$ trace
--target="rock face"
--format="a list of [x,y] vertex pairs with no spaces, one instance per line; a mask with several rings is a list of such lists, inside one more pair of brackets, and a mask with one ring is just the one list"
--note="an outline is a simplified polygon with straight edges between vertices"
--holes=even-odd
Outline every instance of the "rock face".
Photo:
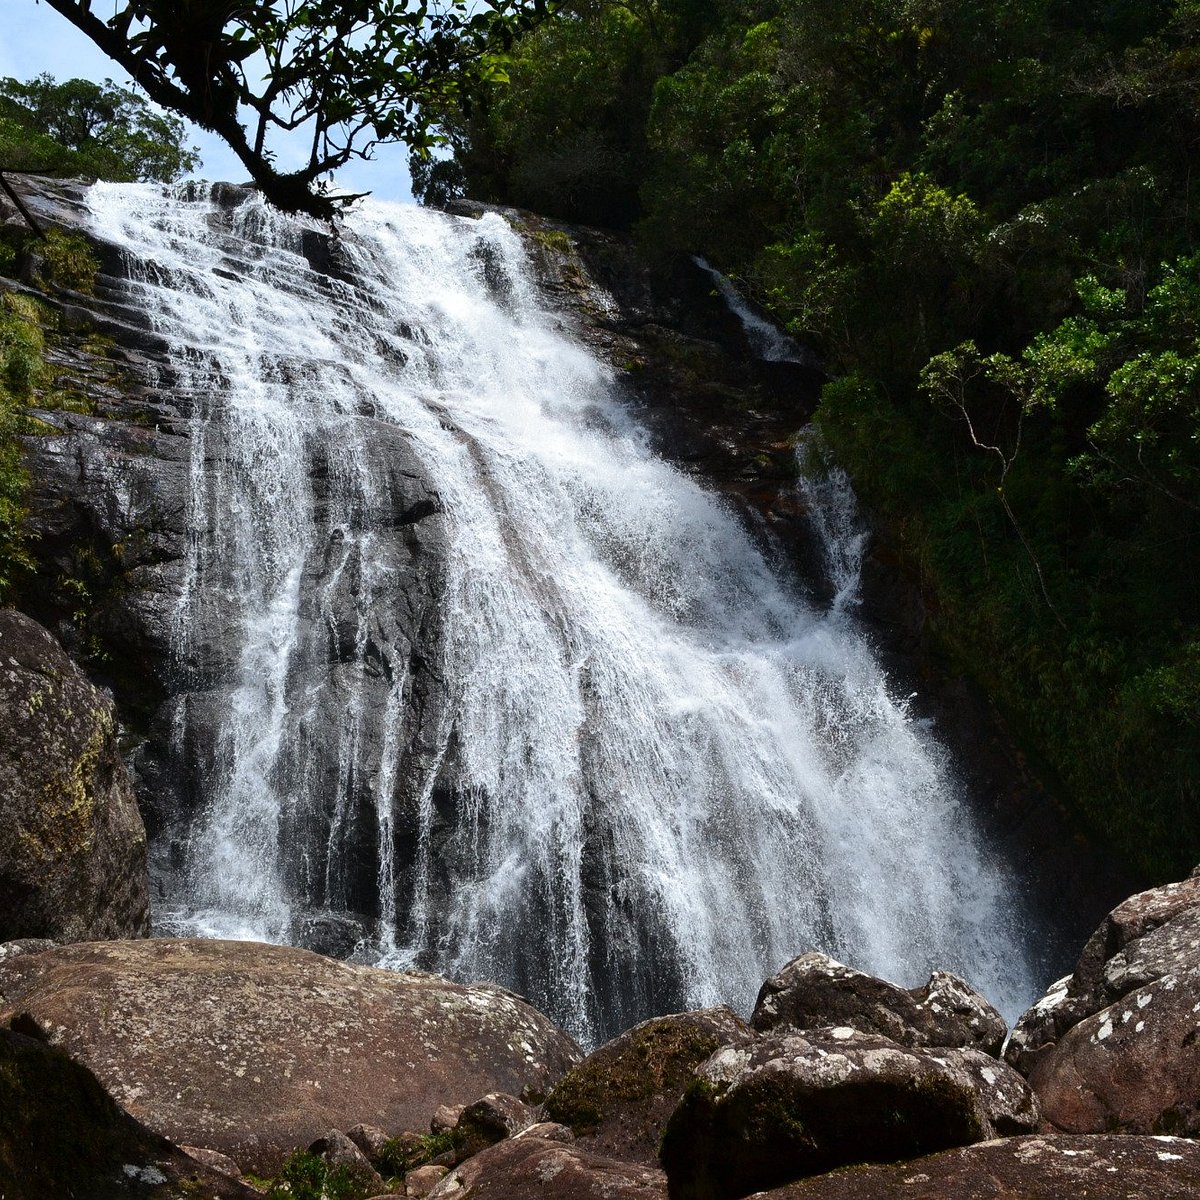
[[1026,1072],[1040,1099],[1045,1120],[1053,1127],[1071,1133],[1115,1132],[1200,1135],[1200,884],[1200,873],[1187,880],[1138,894],[1113,910],[1088,942],[1072,975],[1059,982],[1019,1020],[1005,1056]]
[[[88,657],[116,694],[130,741],[129,767],[151,838],[150,873],[155,897],[180,905],[176,891],[197,818],[228,761],[228,725],[242,673],[237,568],[208,553],[213,522],[196,508],[193,466],[206,468],[216,491],[230,486],[228,430],[222,424],[228,380],[197,380],[161,334],[164,316],[126,286],[141,270],[156,279],[165,268],[107,242],[93,245],[101,265],[93,293],[40,296],[59,318],[54,364],[77,397],[76,410],[37,411],[42,434],[24,440],[31,482],[29,526],[39,571],[22,606],[59,636],[70,653]],[[372,790],[386,737],[396,736],[392,684],[404,680],[406,702],[400,744],[410,748],[393,773],[412,794],[397,795],[393,814],[399,859],[413,851],[418,793],[432,770],[431,729],[440,710],[438,578],[446,547],[444,523],[436,490],[405,432],[385,421],[373,421],[356,451],[374,484],[369,501],[355,493],[353,475],[316,430],[304,438],[302,492],[320,526],[304,581],[325,580],[305,592],[286,703],[322,735],[288,748],[275,775],[291,799],[279,836],[306,852],[286,857],[284,884],[299,902],[280,938],[341,957],[374,936],[378,917],[378,801]],[[71,229],[90,228],[84,188],[77,183],[23,178],[24,201],[43,223]],[[295,249],[328,287],[347,269],[334,239],[311,231]],[[245,273],[259,249],[247,229],[223,238],[219,271]],[[365,574],[352,559],[361,538],[371,545],[370,568],[389,582],[390,596],[365,616]],[[249,193],[218,186],[211,215],[214,226]],[[196,586],[197,554],[207,564],[201,603],[185,602]],[[328,862],[328,846],[339,846],[339,861]],[[203,209],[209,197],[199,192],[191,198]]]
[[665,1176],[659,1169],[601,1157],[574,1145],[565,1144],[526,1134],[498,1144],[473,1157],[445,1177],[430,1194],[431,1200],[666,1200]]
[[535,1010],[502,989],[486,985],[462,986],[425,974],[399,974],[340,963],[300,950],[256,944],[207,941],[103,942],[64,947],[0,963],[0,1023],[14,1013],[29,1012],[62,1046],[93,1070],[117,1101],[153,1129],[174,1140],[227,1153],[244,1170],[270,1172],[289,1151],[333,1130],[368,1120],[389,1129],[422,1128],[440,1104],[469,1102],[490,1091],[518,1092],[527,1084],[545,1092],[580,1057],[574,1044]]
[[68,942],[148,933],[149,911],[145,832],[118,744],[114,703],[89,682],[45,629],[13,610],[0,611],[0,941],[44,937]]
[[905,1048],[887,1038],[836,1028],[764,1038],[746,1047],[725,1047],[706,1061],[669,1122],[663,1138],[661,1160],[669,1178],[671,1200],[726,1200],[850,1163],[895,1160],[1037,1128],[1037,1105],[1018,1074],[979,1050]]
[[1200,1194],[1200,1148],[1192,1141],[1170,1138],[1143,1138],[1123,1136],[1028,1136],[975,1145],[904,1163],[855,1167],[796,1183],[762,1194],[761,1200],[893,1200],[1054,1200],[1186,1200]]
[[923,988],[908,990],[848,967],[817,951],[796,957],[762,985],[750,1024],[760,1032],[847,1026],[864,1033],[879,1034],[907,1046],[973,1047],[998,1056],[1007,1032],[1007,1024],[991,1004],[956,975],[937,971]]
[[657,1166],[662,1130],[694,1076],[695,1069],[722,1046],[747,1044],[754,1033],[728,1008],[721,1007],[653,1019],[632,1028],[595,1051],[569,1072],[548,1096],[545,1107],[550,1119],[571,1127],[583,1148],[600,1155]]
[[203,1197],[207,1200],[250,1200],[259,1193],[193,1159],[119,1109],[88,1070],[38,1039],[0,1028],[0,1194],[7,1200],[44,1200],[69,1196],[100,1200],[180,1200],[184,1197]]

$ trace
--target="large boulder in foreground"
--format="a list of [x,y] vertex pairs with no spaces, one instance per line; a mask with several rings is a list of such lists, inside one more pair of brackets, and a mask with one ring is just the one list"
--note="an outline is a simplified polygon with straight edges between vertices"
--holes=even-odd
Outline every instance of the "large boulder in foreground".
[[1171,1138],[1048,1135],[1019,1137],[979,1144],[897,1164],[860,1166],[791,1184],[759,1195],[761,1200],[911,1200],[1127,1200],[1188,1200],[1200,1194],[1200,1148],[1194,1142]]
[[887,1039],[842,1027],[764,1038],[746,1047],[724,1047],[698,1068],[696,1078],[666,1127],[660,1152],[672,1200],[732,1200],[758,1190],[852,1163],[899,1160],[1005,1135],[1033,1132],[1038,1124],[1037,1104],[1019,1074],[978,1049],[909,1048]]
[[581,1057],[572,1040],[519,998],[492,984],[460,985],[423,973],[395,973],[331,960],[303,950],[245,942],[158,940],[93,943],[61,947],[0,962],[0,1022],[27,1011],[66,1049],[91,1069],[119,1103],[145,1124],[176,1142],[221,1151],[247,1170],[270,1174],[293,1148],[364,1121],[391,1130],[426,1128],[438,1105],[470,1102],[491,1091],[518,1093],[527,1085],[544,1093]]
[[666,1200],[666,1180],[661,1170],[649,1166],[601,1157],[580,1147],[537,1136],[534,1129],[485,1150],[471,1158],[447,1175],[430,1194],[430,1200]]
[[1070,1133],[1200,1134],[1200,902],[1200,875],[1136,895],[1114,909],[1086,945],[1073,974],[1058,983],[1020,1019],[1005,1057],[1026,1071],[1041,1102],[1044,1117],[1051,1127]]
[[[186,1197],[208,1200],[251,1200],[258,1193],[190,1158],[164,1138],[145,1128],[117,1106],[87,1069],[37,1038],[0,1028],[0,1195],[7,1200],[51,1200],[58,1197],[85,1197],[89,1200],[182,1200]],[[26,1022],[31,1031],[38,1032],[33,1022]]]
[[149,907],[145,832],[126,769],[118,750],[114,703],[86,679],[46,629],[14,610],[0,610],[0,942],[24,938],[52,938],[61,942],[136,936],[149,932]]
[[743,1045],[754,1039],[753,1031],[726,1006],[651,1019],[638,1025],[605,1044],[568,1072],[545,1101],[548,1118],[571,1127],[583,1149],[604,1156],[656,1166],[663,1128],[694,1077],[694,1070],[724,1045]]
[[909,990],[850,968],[821,952],[809,952],[792,960],[762,985],[750,1023],[758,1032],[813,1029],[844,1025],[865,1033],[881,1035],[907,1046],[973,1047],[998,1056],[1008,1030],[1000,1012],[959,977],[948,972],[936,971],[922,988]]

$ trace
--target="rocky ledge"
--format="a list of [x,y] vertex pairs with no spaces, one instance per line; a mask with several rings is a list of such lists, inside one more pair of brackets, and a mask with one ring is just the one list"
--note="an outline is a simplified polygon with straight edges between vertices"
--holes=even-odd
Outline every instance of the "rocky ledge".
[[964,981],[943,971],[911,991],[858,972],[816,951],[800,955],[765,983],[749,1023],[724,1007],[660,1017],[630,1029],[586,1057],[544,1017],[502,988],[350,966],[300,950],[230,942],[11,943],[0,947],[0,1194],[17,1198],[69,1193],[85,1163],[97,1196],[285,1195],[428,1196],[436,1200],[734,1200],[749,1195],[790,1200],[956,1197],[960,1200],[1183,1198],[1200,1190],[1200,1149],[1192,1139],[1200,1112],[1200,874],[1133,897],[1111,912],[1087,944],[1075,971],[1022,1017],[1000,1058],[1006,1030],[996,1010]]

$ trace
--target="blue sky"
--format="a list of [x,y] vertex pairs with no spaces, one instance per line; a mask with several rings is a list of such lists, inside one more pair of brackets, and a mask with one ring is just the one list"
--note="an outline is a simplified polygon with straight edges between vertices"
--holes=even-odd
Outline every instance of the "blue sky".
[[[132,86],[128,76],[60,15],[38,0],[0,0],[0,77],[14,77],[24,80],[46,71],[60,80],[76,77],[102,81],[108,77],[125,86]],[[372,161],[352,163],[338,175],[337,183],[353,191],[372,191],[379,199],[412,200],[405,148],[397,146],[380,147]],[[189,128],[189,144],[199,147],[203,163],[199,175],[212,180],[245,181],[246,171],[220,140],[193,126]],[[308,138],[301,133],[293,141],[299,165],[307,151]],[[288,146],[282,142],[276,146],[281,164],[287,166]],[[98,0],[96,12],[103,13],[103,0]]]

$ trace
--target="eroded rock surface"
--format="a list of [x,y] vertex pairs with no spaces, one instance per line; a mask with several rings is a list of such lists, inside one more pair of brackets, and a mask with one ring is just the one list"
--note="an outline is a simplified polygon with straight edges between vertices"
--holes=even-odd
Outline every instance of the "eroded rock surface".
[[519,1092],[526,1083],[545,1092],[580,1057],[576,1046],[541,1014],[503,989],[481,984],[466,986],[421,973],[401,974],[336,962],[305,951],[254,943],[187,940],[95,943],[62,947],[0,963],[0,1023],[16,1012],[29,1012],[56,1042],[88,1065],[121,1105],[153,1129],[178,1141],[227,1153],[244,1170],[271,1172],[292,1148],[366,1120],[388,1129],[425,1128],[440,1104],[469,1102],[490,1091]]
[[759,1200],[909,1200],[1119,1200],[1188,1200],[1200,1193],[1200,1146],[1182,1139],[1117,1136],[1038,1136],[1021,1137],[979,1144],[897,1164],[853,1167],[759,1194]]
[[848,1026],[865,1033],[878,1034],[908,1046],[973,1047],[998,1056],[1008,1028],[998,1011],[959,977],[948,972],[936,971],[924,987],[910,990],[852,969],[819,952],[809,952],[792,960],[763,984],[750,1023],[759,1031]]
[[764,1038],[746,1047],[724,1047],[698,1068],[696,1080],[669,1121],[663,1139],[661,1159],[669,1178],[671,1200],[728,1200],[793,1179],[857,1162],[898,1160],[1004,1135],[1036,1130],[1038,1106],[1018,1073],[979,1050],[906,1048],[889,1039],[842,1027]]
[[0,940],[39,939],[74,941],[144,935],[150,927],[145,832],[117,741],[115,705],[70,661],[52,635],[32,620],[12,610],[0,610]]
[[572,1128],[584,1148],[597,1154],[656,1166],[663,1128],[694,1076],[694,1070],[722,1046],[747,1044],[753,1037],[752,1031],[728,1008],[720,1007],[653,1019],[626,1031],[588,1056],[561,1080],[546,1101],[547,1116]]

